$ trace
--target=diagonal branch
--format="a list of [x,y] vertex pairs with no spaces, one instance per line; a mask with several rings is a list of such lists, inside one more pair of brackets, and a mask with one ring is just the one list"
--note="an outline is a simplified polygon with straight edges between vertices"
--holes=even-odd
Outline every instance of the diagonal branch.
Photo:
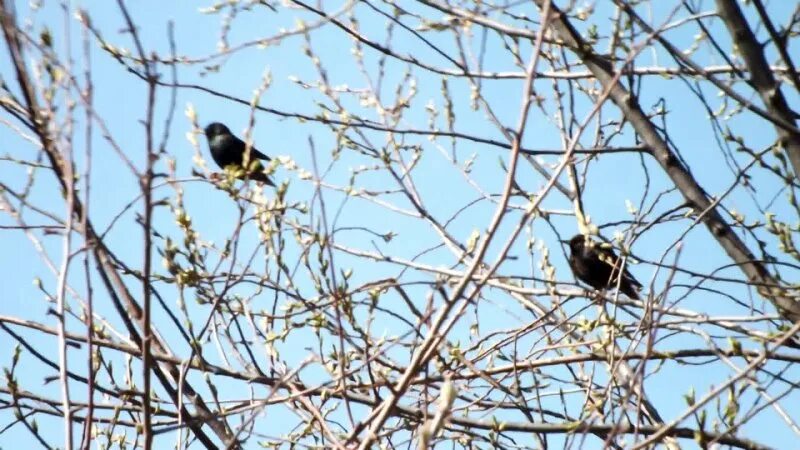
[[[772,303],[785,318],[793,322],[800,320],[800,305],[794,298],[753,254],[743,241],[726,222],[717,210],[717,202],[710,199],[695,179],[682,164],[639,105],[635,97],[616,80],[614,69],[608,61],[593,51],[590,45],[586,43],[564,14],[558,13],[551,23],[551,27],[568,48],[577,54],[603,87],[610,90],[611,98],[642,139],[650,148],[656,160],[698,214],[698,220],[703,222],[717,241],[740,268],[751,284],[757,287],[758,292]],[[538,6],[543,8],[544,0],[535,0]]]
[[[25,103],[25,108],[46,156],[63,192],[68,192],[68,184],[64,161],[56,144],[50,136],[48,117],[42,113],[35,91],[24,62],[23,47],[18,37],[18,30],[12,5],[8,6],[5,0],[0,0],[0,23],[9,53]],[[81,201],[73,191],[72,210],[80,223],[86,223],[86,229],[82,231],[90,242],[93,255],[97,263],[98,273],[134,342],[141,346],[142,340],[134,321],[143,329],[142,308],[133,297],[114,266],[111,254],[89,220],[84,217],[85,212]],[[183,393],[189,397],[199,416],[211,427],[221,440],[226,441],[229,433],[224,423],[218,419],[201,398],[188,384],[184,384]],[[165,390],[169,393],[176,405],[180,404],[177,391],[172,384],[179,379],[179,373],[176,365],[157,366],[156,374]],[[205,447],[211,449],[217,448],[213,441],[203,432],[201,421],[191,420],[188,425]],[[159,352],[166,352],[166,346],[154,336],[153,348]],[[183,407],[184,417],[194,417]]]
[[[737,3],[731,0],[716,0],[719,13],[728,29],[732,39],[742,56],[749,70],[750,76],[750,83],[760,95],[765,106],[772,114],[779,117],[787,123],[795,124],[795,114],[789,106],[772,72],[764,54],[763,47],[757,40]],[[787,157],[792,165],[795,178],[800,178],[800,133],[793,132],[776,125],[776,132],[784,147]],[[784,48],[779,41],[773,42],[779,49]],[[787,53],[785,57],[787,63],[791,62]]]

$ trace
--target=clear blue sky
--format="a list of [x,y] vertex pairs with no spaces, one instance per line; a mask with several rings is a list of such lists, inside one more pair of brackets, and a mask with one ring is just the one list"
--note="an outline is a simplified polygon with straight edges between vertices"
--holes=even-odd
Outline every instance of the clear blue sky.
[[[262,49],[257,46],[178,68],[179,83],[199,85],[249,101],[267,69],[274,80],[259,104],[285,112],[315,116],[331,102],[312,86],[320,79],[310,59],[303,54],[304,38],[298,35]],[[719,196],[735,181],[707,113],[683,82],[654,76],[644,79],[639,102],[646,111],[654,111],[662,101],[668,112],[669,136],[707,192]],[[600,225],[631,219],[625,200],[649,206],[672,185],[654,161],[629,154],[611,154],[590,162],[583,199],[593,223]],[[339,232],[336,242],[360,250],[410,258],[442,241],[429,225],[367,201],[324,190],[329,221],[344,203],[337,226],[366,227],[381,233],[394,232],[398,236],[388,243],[358,231]],[[146,87],[91,41],[96,111],[126,155],[141,169],[145,153],[143,127]],[[325,125],[256,112],[253,140],[262,152],[291,157],[300,167],[313,172],[309,139],[314,139],[320,168],[333,167],[324,181],[339,186],[347,185],[352,170],[376,162],[349,150],[333,161],[334,134]],[[221,14],[199,14],[195,3],[142,1],[128,3],[147,51],[168,57],[167,22],[174,21],[178,53],[193,60],[215,54],[220,36]],[[0,230],[0,273],[8,274],[0,285],[0,314],[27,318],[55,327],[56,318],[45,313],[51,306],[31,281],[40,277],[47,292],[55,292],[55,279],[22,232]],[[408,136],[402,144],[422,146],[422,157],[412,177],[428,211],[442,224],[479,194],[447,160],[453,145],[449,139],[428,140],[425,136]],[[191,178],[194,150],[184,135],[192,129],[183,111],[192,104],[201,124],[220,120],[241,136],[252,113],[249,107],[193,89],[180,89],[166,152],[175,160],[179,179]],[[92,174],[91,219],[102,230],[139,194],[136,181],[96,128]],[[559,282],[574,283],[558,239],[567,239],[578,231],[574,216],[553,216],[551,225],[538,218],[521,235],[499,272],[508,275],[541,277],[539,242],[547,243]],[[731,370],[717,362],[712,367],[668,364],[647,384],[648,394],[668,421],[684,409],[682,395],[693,385],[699,396],[731,375]],[[236,204],[208,183],[186,182],[184,202],[202,239],[220,246],[236,227]],[[351,55],[352,41],[340,30],[330,25],[311,32],[311,44],[333,86],[363,89],[369,86]],[[305,10],[281,8],[277,14],[261,7],[236,16],[228,37],[229,47],[271,36],[318,18]],[[479,317],[482,336],[532,321],[530,313],[506,295],[488,290],[484,301],[455,330],[450,341],[470,345],[469,326]],[[19,16],[28,20],[36,36],[47,25],[62,55],[69,34],[78,73],[82,78],[81,25],[52,1],[33,13],[25,2],[18,2]],[[780,197],[769,209],[790,224],[799,222],[777,182],[758,171],[753,178],[757,194],[738,187],[725,198],[724,207],[744,213],[750,221],[763,216],[751,199]],[[456,145],[460,165],[475,154],[472,176],[483,191],[499,194],[504,179],[500,161],[507,162],[507,150],[463,140]],[[545,110],[532,108],[524,142],[531,149],[562,149],[554,114],[550,79],[536,80],[535,90],[546,97]],[[464,79],[449,80],[457,131],[503,142],[504,138],[483,112],[470,110],[470,87]],[[686,233],[679,261],[682,268],[707,274],[730,262],[701,226]],[[418,92],[400,127],[426,129],[429,103],[442,112],[441,77],[413,67]],[[483,92],[503,126],[514,128],[519,116],[521,79],[484,81]],[[71,8],[84,7],[108,43],[135,51],[115,2],[76,2]],[[123,215],[108,235],[108,244],[129,266],[141,267],[141,229],[134,220],[140,204]],[[667,298],[700,314],[742,316],[751,313],[723,296],[700,291],[680,299],[686,289],[678,287]],[[744,425],[741,435],[778,448],[789,448],[797,438],[770,410]],[[648,261],[659,260],[666,249],[687,230],[687,221],[655,227],[635,243],[633,253]],[[484,200],[458,216],[446,229],[464,243],[474,230],[485,231],[496,206]],[[774,129],[746,114],[724,122],[757,151],[774,141]],[[399,275],[397,267],[337,254],[337,267],[354,269],[353,284]],[[42,388],[42,378],[56,373],[24,357],[19,375],[26,390],[58,397],[56,381]],[[40,169],[31,197],[39,207],[64,214],[52,175]],[[2,123],[0,127],[0,155],[34,161],[37,150]],[[392,48],[446,68],[446,60],[397,29]],[[495,35],[487,37],[486,70],[520,72]],[[289,200],[310,203],[314,186],[294,172],[279,167],[275,180],[290,180]],[[361,32],[383,43],[386,21],[362,6],[357,11]],[[388,104],[409,66],[389,59],[380,95]],[[631,269],[648,289],[662,290],[669,273],[644,262]],[[313,337],[309,334],[283,343],[281,356],[290,364],[304,360]],[[0,180],[16,189],[24,189],[27,170],[9,161],[0,161]],[[398,188],[383,170],[358,177],[355,186],[373,190]],[[535,193],[548,181],[522,161],[516,181],[525,189]],[[436,267],[450,267],[457,262],[452,253],[440,247],[417,261]],[[486,258],[492,261],[521,214],[510,212]],[[689,24],[667,33],[682,49],[690,46],[698,28]],[[171,91],[160,89],[157,97],[156,136],[161,136]],[[156,215],[156,228],[180,241],[171,213],[164,207]],[[675,65],[663,54],[648,48],[637,59],[637,66]],[[700,338],[683,335],[665,342],[663,349],[708,347]],[[564,196],[553,190],[542,204],[548,210],[569,211],[573,208]],[[649,219],[683,202],[677,191],[660,197]],[[342,94],[342,102],[363,117],[378,121],[375,110],[358,104],[354,96]],[[55,356],[55,338],[23,332],[33,345]],[[58,265],[62,240],[35,232]],[[425,34],[449,54],[457,54],[450,33]],[[29,437],[20,426],[0,435],[0,448]],[[595,318],[597,311],[580,298],[571,300],[564,308]],[[706,282],[705,288],[718,287],[747,303],[751,301],[747,289]],[[660,25],[675,3],[658,1],[651,17]],[[364,60],[371,77],[375,77],[379,52],[364,48]],[[243,247],[251,251],[258,242],[257,231],[251,222],[244,232]],[[155,321],[170,342],[183,342],[170,332],[164,314],[157,310]],[[115,316],[101,289],[96,290],[98,311],[111,319]],[[384,326],[387,336],[406,329],[388,320],[372,326],[376,336]],[[723,64],[705,48],[692,56],[703,65]],[[602,35],[611,12],[599,6],[594,18]],[[635,134],[626,126],[613,145],[634,145]],[[194,321],[207,317],[208,305],[187,304]],[[701,80],[700,87],[714,109],[723,100]],[[591,108],[582,95],[576,103],[576,120],[583,120]],[[75,134],[78,169],[83,171],[83,131]],[[60,423],[55,419],[43,424],[59,446]],[[714,38],[728,46],[728,35],[718,22],[713,23]],[[410,209],[407,200],[396,194],[382,197],[399,208]],[[84,350],[69,353],[77,372],[82,372]],[[271,436],[284,432],[280,418],[262,432]],[[420,306],[424,304],[427,287],[409,289]],[[10,364],[11,344],[0,348],[0,365]],[[796,419],[795,393],[781,402]],[[374,145],[386,145],[384,133],[366,132]],[[607,239],[627,229],[621,225],[601,229]],[[611,104],[603,110],[603,121],[620,116]],[[438,20],[442,14],[417,5],[413,9]],[[403,280],[430,280],[430,274],[411,272]],[[160,187],[155,198],[175,197],[172,188]],[[83,276],[77,263],[70,280],[79,287]],[[716,275],[742,278],[737,268],[727,268]],[[174,443],[173,435],[159,436],[158,449]],[[699,280],[678,274],[673,282],[691,285]],[[10,411],[0,411],[0,428],[13,419]],[[532,236],[537,240],[533,254],[526,253],[525,241]],[[204,137],[198,136],[201,151],[212,168]],[[6,84],[15,85],[8,67],[0,69]],[[752,304],[771,314],[773,309],[756,297]],[[47,223],[45,218],[27,213],[30,224]],[[240,384],[229,397],[241,398],[247,395]],[[558,163],[558,155],[539,158],[546,165]],[[770,6],[784,9],[789,16],[792,1]],[[593,126],[580,142],[590,147]],[[158,67],[164,80],[172,77],[167,67]],[[520,53],[527,58],[531,45],[522,43]],[[85,123],[82,111],[76,118],[76,130]],[[74,384],[75,397],[82,398],[83,386]],[[326,12],[338,9],[339,3],[325,3]],[[300,288],[313,297],[310,280]],[[186,355],[187,346],[178,344],[173,351]],[[15,223],[4,213],[0,225]],[[797,379],[797,371],[789,369],[786,378]],[[470,49],[479,49],[478,31]],[[440,115],[436,126],[444,130],[446,123]],[[166,158],[161,158],[157,169],[164,172]],[[525,206],[519,196],[511,204]],[[311,371],[308,382],[321,374]],[[744,398],[753,401],[752,388]],[[5,45],[0,56],[8,61]],[[749,161],[737,153],[740,164]],[[293,80],[312,84],[309,89]],[[82,330],[74,320],[71,329]],[[12,342],[1,332],[2,342]]]

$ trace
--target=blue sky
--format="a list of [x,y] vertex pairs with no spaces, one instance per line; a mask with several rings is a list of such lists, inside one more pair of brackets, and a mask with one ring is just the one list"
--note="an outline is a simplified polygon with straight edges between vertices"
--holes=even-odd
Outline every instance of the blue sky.
[[[258,104],[282,112],[316,116],[333,103],[314,87],[320,78],[311,59],[302,53],[307,42],[300,35],[260,49],[257,45],[177,68],[179,83],[202,86],[249,102],[268,70],[273,80]],[[202,240],[220,246],[238,225],[236,202],[207,182],[191,181],[195,150],[185,135],[193,129],[184,112],[191,104],[201,125],[220,120],[242,136],[251,116],[250,107],[192,88],[177,89],[176,108],[165,153],[156,170],[165,172],[167,158],[174,159],[186,207]],[[457,265],[457,258],[444,247],[419,255],[443,241],[428,223],[333,189],[323,189],[327,220],[350,230],[337,233],[336,242],[359,251],[380,252],[438,268]],[[720,196],[736,179],[725,161],[725,144],[715,140],[714,124],[689,90],[693,83],[653,76],[643,79],[639,103],[646,112],[666,108],[669,138],[708,193]],[[683,201],[653,159],[625,153],[603,155],[587,163],[579,158],[578,173],[586,173],[583,202],[596,225],[632,220],[625,201],[654,207],[650,219]],[[256,111],[252,137],[258,148],[271,155],[289,157],[302,169],[314,171],[309,140],[313,140],[320,168],[331,167],[324,182],[345,187],[353,171],[376,161],[349,149],[334,159],[335,135],[326,125]],[[128,158],[139,168],[143,167],[145,86],[92,41],[91,59],[96,111]],[[196,61],[218,51],[222,14],[200,14],[196,3],[144,1],[129,5],[145,48],[166,58],[170,53],[166,24],[174,20],[178,53]],[[447,159],[453,150],[451,139],[404,136],[401,144],[421,149],[419,162],[412,175],[417,192],[436,221],[442,224],[481,195]],[[12,275],[2,285],[2,315],[25,317],[55,327],[56,321],[32,279],[40,277],[46,290],[53,293],[55,280],[22,232],[1,230],[0,243],[6,256],[0,259],[0,272]],[[542,277],[540,243],[546,244],[559,282],[573,283],[559,239],[567,239],[578,231],[574,216],[556,214],[573,209],[566,197],[553,190],[541,205],[554,213],[549,222],[538,218],[529,223],[499,271],[505,276]],[[683,220],[654,227],[634,243],[633,252],[644,261],[656,261],[682,235],[679,265],[686,270],[707,274],[730,262],[704,228]],[[93,137],[91,217],[97,229],[105,229],[138,193],[136,181],[97,129]],[[730,369],[717,362],[714,366],[665,364],[646,386],[651,399],[669,420],[685,408],[682,396],[692,385],[699,395],[730,377]],[[418,91],[402,119],[401,128],[428,129],[428,104],[443,112],[442,77],[391,59],[386,61],[380,99],[387,105],[409,69]],[[332,86],[362,91],[370,85],[352,56],[352,39],[330,24],[311,33],[310,44]],[[475,341],[468,328],[479,318],[482,336],[534,321],[530,313],[504,293],[488,289],[482,302],[460,321],[449,340],[464,347]],[[227,39],[231,49],[318,19],[306,10],[281,8],[277,13],[261,7],[236,15]],[[753,172],[754,193],[737,186],[723,201],[724,208],[765,220],[752,199],[780,198],[768,209],[790,224],[798,223],[797,212],[786,202],[781,183],[765,171]],[[18,16],[28,18],[34,35],[48,26],[62,55],[69,34],[78,75],[83,69],[80,24],[52,1],[33,13],[25,2],[18,2]],[[488,194],[500,193],[509,152],[489,145],[458,139],[455,146],[459,166],[475,155],[471,178]],[[552,96],[552,79],[537,79],[533,88],[546,98],[543,109],[532,108],[523,144],[528,149],[563,149]],[[470,109],[470,85],[463,77],[447,80],[456,120],[456,131],[499,141],[505,139],[483,111]],[[482,81],[482,92],[502,126],[514,128],[520,111],[522,79]],[[404,282],[430,281],[432,275],[423,271],[399,272],[399,267],[337,252],[336,267],[353,269],[352,285],[402,275]],[[675,287],[663,301],[700,314],[741,316],[753,313],[722,295],[696,291],[683,298],[686,288]],[[121,215],[108,235],[108,245],[131,267],[142,267],[141,228],[134,222],[141,204]],[[86,9],[105,40],[117,47],[134,48],[115,2],[87,2],[70,5]],[[745,424],[741,434],[781,449],[797,437],[770,411]],[[304,224],[317,225],[321,219],[313,184],[281,166],[273,179],[289,181],[288,200],[311,205],[312,214],[289,213]],[[474,230],[484,232],[497,207],[485,199],[464,210],[446,229],[463,244]],[[745,113],[723,123],[758,151],[774,141],[774,128]],[[445,68],[448,62],[404,31],[395,29],[392,49]],[[40,169],[30,198],[42,208],[64,214],[52,175]],[[485,70],[521,72],[495,34],[486,36]],[[37,157],[36,150],[5,125],[0,127],[1,154],[31,161]],[[56,382],[42,388],[41,377],[52,372],[26,357],[20,367],[26,389],[58,397]],[[314,334],[308,329],[279,346],[281,355],[290,366],[307,358]],[[364,5],[356,10],[361,33],[383,43],[386,21]],[[738,284],[706,282],[703,287],[717,288],[772,315],[771,306]],[[662,291],[669,273],[644,262],[631,269],[649,290]],[[369,190],[398,189],[384,169],[357,176],[355,186]],[[521,160],[516,182],[534,194],[548,181]],[[0,180],[18,190],[25,186],[27,170],[0,160]],[[509,213],[486,257],[492,262],[521,215],[518,209]],[[156,211],[155,228],[179,242],[181,237],[168,208]],[[663,341],[663,349],[707,347],[700,338],[683,333]],[[160,136],[169,110],[170,90],[158,90],[155,135]],[[341,93],[341,102],[361,117],[379,121],[374,108],[364,107],[352,93]],[[186,343],[171,334],[165,313],[157,309],[154,319],[179,355],[188,351]],[[682,49],[690,46],[698,28],[687,24],[666,34]],[[646,49],[636,60],[637,66],[674,65],[660,50]],[[390,335],[408,330],[387,315],[373,325],[373,333]],[[564,310],[595,318],[598,310],[579,297],[565,304]],[[458,54],[450,33],[425,33],[431,42],[452,54]],[[363,60],[372,81],[377,77],[380,53],[364,47]],[[241,247],[250,253],[257,248],[259,235],[251,222],[243,231]],[[31,344],[55,354],[55,339],[23,332]],[[691,56],[704,65],[724,64],[705,45]],[[575,95],[575,121],[584,121],[592,106],[583,95]],[[57,264],[62,240],[37,233]],[[674,2],[654,2],[658,10],[650,12],[654,24],[662,24]],[[85,139],[78,131],[73,140],[78,168],[83,171]],[[116,325],[121,326],[99,289],[96,308]],[[611,145],[636,145],[634,132],[626,125]],[[193,320],[206,318],[209,307],[189,300],[186,305]],[[714,110],[723,101],[706,82],[697,82]],[[612,12],[599,5],[593,19],[603,33]],[[28,436],[20,426],[0,435],[0,445]],[[221,381],[232,399],[248,395],[243,385]],[[427,286],[408,287],[418,307],[425,306]],[[387,145],[385,132],[367,131],[364,136],[376,147]],[[412,209],[402,194],[380,196],[400,209]],[[304,373],[306,383],[328,379],[318,366]],[[627,223],[601,228],[606,239],[627,231]],[[310,275],[299,271],[300,290],[313,297]],[[379,233],[397,233],[390,243],[356,229],[363,226]],[[287,233],[287,259],[295,264],[299,249]],[[727,31],[713,21],[714,37],[729,48]],[[272,307],[272,294],[253,299],[253,309]],[[387,308],[404,311],[398,295],[386,294]],[[602,111],[602,120],[619,119],[619,112],[609,103]],[[165,184],[153,196],[174,200],[175,190]],[[792,11],[788,2],[771,6],[779,19]],[[443,14],[414,4],[412,9],[439,21]],[[176,304],[177,290],[162,285],[169,306]],[[716,274],[741,280],[740,272],[733,266]],[[678,273],[674,283],[692,285],[699,280]],[[468,47],[477,53],[481,36],[477,27]],[[198,136],[199,149],[212,169],[204,137]],[[83,287],[77,259],[70,281]],[[279,419],[264,434],[275,435],[285,432]],[[536,348],[536,336],[519,341],[526,351]],[[76,366],[81,366],[85,349],[69,353]],[[595,128],[590,126],[580,143],[590,147]],[[559,162],[558,156],[539,157],[548,168]],[[0,361],[9,364],[11,345],[0,351]],[[261,261],[255,266],[274,273],[274,262]],[[55,437],[62,431],[56,419],[47,424]],[[158,446],[172,445],[173,435],[159,437]],[[776,243],[760,230],[770,250],[777,253]],[[393,348],[391,355],[401,361],[407,349]],[[5,82],[14,86],[9,69],[0,69]],[[520,54],[527,59],[531,44],[520,43]],[[169,67],[159,66],[162,79],[170,81]],[[75,116],[77,131],[85,123],[82,111]],[[32,213],[26,219],[35,224],[47,220]],[[440,113],[435,126],[443,130],[448,126]],[[788,408],[798,400],[794,394],[781,403]],[[8,422],[11,414],[0,411],[0,426]],[[525,240],[537,239],[532,252],[526,251]],[[744,154],[733,153],[742,165],[750,161]],[[335,11],[341,4],[325,3],[325,11]],[[1,215],[0,225],[14,224],[7,215]],[[516,196],[511,204],[524,207],[525,200]],[[788,267],[783,273],[788,280],[797,277]],[[566,374],[565,368],[552,368],[552,374]],[[132,280],[127,280],[137,293],[142,289]],[[673,248],[664,261],[677,258]],[[74,384],[79,399],[84,387]],[[537,299],[550,306],[549,296]],[[570,185],[564,174],[558,181]],[[784,376],[796,379],[791,369]],[[75,320],[69,326],[82,330]],[[0,56],[7,61],[5,46]]]

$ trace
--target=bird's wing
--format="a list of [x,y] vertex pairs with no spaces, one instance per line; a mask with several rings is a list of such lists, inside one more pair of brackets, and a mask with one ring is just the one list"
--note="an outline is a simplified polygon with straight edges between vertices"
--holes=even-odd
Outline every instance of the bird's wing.
[[[618,273],[622,261],[611,248],[601,247],[598,243],[595,247],[601,260],[613,268],[614,273]],[[634,285],[641,288],[642,286],[627,269],[627,266],[622,273],[622,277]]]
[[[265,154],[261,152],[253,146],[250,149],[250,158],[253,159],[267,160],[268,162],[271,158]],[[243,147],[243,153],[246,148],[246,143],[242,142]]]
[[[255,146],[251,146],[250,151],[250,159],[252,160],[256,159],[265,160],[270,160],[270,157],[259,151]],[[240,150],[242,157],[242,161],[244,158],[244,153],[247,147],[245,142],[239,138],[235,136],[231,135],[234,140],[235,144]]]

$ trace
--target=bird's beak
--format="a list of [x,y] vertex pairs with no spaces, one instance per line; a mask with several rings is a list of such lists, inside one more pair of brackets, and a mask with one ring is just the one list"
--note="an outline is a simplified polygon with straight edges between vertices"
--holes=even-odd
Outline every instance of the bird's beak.
[[565,240],[559,240],[559,242],[565,244],[567,244],[571,241]]

